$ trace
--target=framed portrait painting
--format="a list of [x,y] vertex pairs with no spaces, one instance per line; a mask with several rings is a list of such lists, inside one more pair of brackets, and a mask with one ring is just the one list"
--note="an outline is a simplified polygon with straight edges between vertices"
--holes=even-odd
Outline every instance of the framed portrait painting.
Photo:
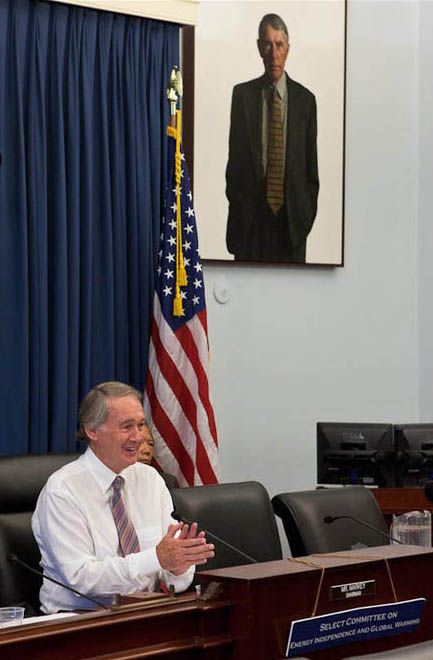
[[205,0],[199,4],[195,51],[194,180],[196,213],[202,259],[219,261],[343,265],[344,217],[345,75],[346,45],[346,0],[291,0],[284,2]]

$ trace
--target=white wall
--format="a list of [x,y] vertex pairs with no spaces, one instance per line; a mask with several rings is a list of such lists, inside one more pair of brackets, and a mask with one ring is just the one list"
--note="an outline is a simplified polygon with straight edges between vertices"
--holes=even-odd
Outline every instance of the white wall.
[[[416,2],[368,2],[361,0],[348,3],[348,35],[345,268],[338,269],[232,265],[205,265],[211,353],[211,384],[219,434],[224,481],[256,479],[264,483],[271,495],[286,490],[307,489],[315,485],[315,425],[317,420],[408,422],[418,420],[418,286],[417,282],[418,108],[417,96],[418,6]],[[225,276],[232,297],[226,305],[218,305],[212,294],[213,284]],[[426,82],[425,96],[431,95],[431,74]],[[431,60],[431,45],[423,44]]]
[[[195,24],[197,19],[197,9],[199,0],[90,0],[62,0],[63,3],[127,14],[146,17],[155,19],[175,22],[183,24]],[[59,0],[47,0],[54,2]]]
[[433,183],[433,88],[431,83],[433,75],[433,2],[420,2],[419,17],[419,124],[420,130],[419,153],[419,299],[420,334],[419,339],[420,383],[420,417],[422,421],[430,421],[433,417],[433,264],[432,256],[433,234],[433,199],[432,195]]

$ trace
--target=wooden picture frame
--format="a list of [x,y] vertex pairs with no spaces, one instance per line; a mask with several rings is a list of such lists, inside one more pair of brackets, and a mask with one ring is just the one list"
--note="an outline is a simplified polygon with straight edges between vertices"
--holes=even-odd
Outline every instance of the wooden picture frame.
[[[222,262],[234,262],[234,256],[227,250],[226,233],[229,204],[227,199],[225,174],[227,165],[232,91],[235,85],[261,76],[265,70],[257,47],[258,25],[264,14],[275,13],[283,19],[288,28],[290,47],[285,69],[289,76],[300,83],[314,94],[317,106],[317,146],[320,187],[316,214],[306,245],[305,265],[343,266],[344,260],[344,177],[346,62],[346,0],[291,0],[287,2],[257,2],[209,0],[200,4],[197,25],[195,29],[195,88],[194,119],[195,207],[199,236],[200,252],[203,260]],[[273,258],[264,262],[277,263]],[[246,158],[245,167],[251,166]]]

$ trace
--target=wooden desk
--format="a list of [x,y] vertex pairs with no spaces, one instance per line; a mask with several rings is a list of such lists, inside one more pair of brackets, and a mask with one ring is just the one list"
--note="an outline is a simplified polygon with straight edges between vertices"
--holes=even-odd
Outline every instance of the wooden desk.
[[211,602],[199,601],[194,594],[186,594],[177,597],[170,602],[148,602],[140,609],[113,611],[100,611],[34,624],[0,629],[0,660],[90,660],[151,659],[156,658],[166,660],[218,660],[222,658],[230,658],[235,640],[231,633],[231,620],[233,613],[233,604],[225,600]]
[[[309,557],[307,565],[293,561],[283,560],[198,573],[204,596],[197,598],[195,594],[180,595],[171,600],[149,599],[139,609],[95,612],[53,621],[0,629],[0,660],[280,660],[284,659],[291,620],[311,616],[323,567],[326,567],[319,599],[317,614],[394,601],[393,593],[383,557],[387,556],[398,599],[403,600],[418,597],[426,597],[423,619],[418,631],[362,643],[352,643],[308,654],[312,660],[337,660],[352,655],[383,650],[430,639],[433,635],[433,550],[411,546],[383,546],[325,556]],[[376,594],[330,602],[329,591],[332,585],[363,581],[375,580]],[[213,583],[217,584],[214,599],[206,600]]]
[[[421,624],[417,631],[361,643],[350,643],[307,654],[312,660],[338,660],[348,656],[380,651],[433,638],[433,551],[429,548],[410,546],[382,546],[360,550],[336,553],[331,557],[322,555],[306,558],[317,567],[286,560],[269,562],[198,573],[198,578],[203,587],[213,581],[221,582],[223,589],[223,596],[237,604],[231,632],[239,637],[234,647],[233,660],[280,660],[284,658],[291,620],[311,617],[321,575],[321,565],[326,568],[319,600],[317,614],[321,614],[358,607],[394,602],[392,589],[383,557],[387,557],[399,601],[423,596],[427,599]],[[376,580],[376,594],[337,601],[331,601],[328,594],[332,585],[364,581]]]
[[[433,504],[425,497],[423,488],[380,488],[371,490],[377,501],[385,518],[387,524],[390,529],[393,519],[393,515],[397,515],[416,510],[429,510],[433,515]],[[433,528],[432,530],[432,541],[433,539]]]
[[422,488],[379,488],[375,489],[371,489],[372,494],[374,495],[384,515],[397,515],[414,510],[430,510],[433,514],[433,505],[425,496]]

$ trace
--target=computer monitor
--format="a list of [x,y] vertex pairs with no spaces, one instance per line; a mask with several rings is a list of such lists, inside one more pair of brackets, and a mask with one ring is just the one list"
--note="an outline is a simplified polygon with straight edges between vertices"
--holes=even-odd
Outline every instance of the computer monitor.
[[393,428],[391,424],[377,423],[344,423],[318,422],[317,427],[317,478],[318,484],[339,485],[358,485],[388,487],[396,486],[395,473],[395,456],[393,438]]
[[424,424],[402,424],[394,426],[395,443],[397,455],[397,485],[401,487],[422,487],[429,481],[433,481],[433,423],[426,423]]

